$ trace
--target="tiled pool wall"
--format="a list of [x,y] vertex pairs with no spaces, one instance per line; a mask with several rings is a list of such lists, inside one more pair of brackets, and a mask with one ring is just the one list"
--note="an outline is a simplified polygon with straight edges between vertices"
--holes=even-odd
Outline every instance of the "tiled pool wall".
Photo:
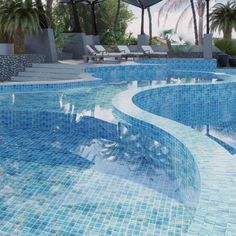
[[[158,167],[166,172],[167,176],[179,186],[178,190],[176,192],[186,207],[194,208],[197,206],[200,189],[200,178],[197,166],[192,155],[186,147],[177,139],[164,130],[138,119],[134,117],[129,116],[115,108],[115,113],[120,119],[119,127],[121,128],[119,132],[122,142],[127,142],[127,145],[129,145],[129,136],[132,136],[133,139],[135,134],[138,138],[139,144],[141,143],[142,146],[137,148],[144,150],[146,149],[146,153],[154,152],[152,156]],[[153,141],[157,144],[154,148],[153,146]],[[144,142],[140,142],[140,138],[144,140]],[[160,155],[160,153],[165,154],[167,155]]]
[[221,123],[236,122],[236,82],[219,82],[221,83],[197,84],[191,85],[187,84],[179,86],[165,86],[139,93],[133,97],[133,102],[141,108],[151,113],[177,121],[190,126],[195,125],[212,125]]
[[[150,79],[149,74],[154,75],[157,80],[162,80],[171,76],[186,77],[193,77],[212,78],[212,76],[217,77],[217,75],[211,73],[216,70],[216,60],[190,59],[159,59],[157,60],[152,60],[142,61],[141,60],[142,64],[127,65],[100,66],[92,67],[85,68],[83,72],[93,74],[93,77],[88,80],[86,78],[78,80],[70,81],[51,82],[13,83],[4,84],[0,85],[0,93],[17,92],[22,92],[42,90],[56,90],[86,86],[98,86],[106,82],[107,73],[110,77],[109,71],[113,73],[112,79],[116,78],[116,71],[122,72],[125,76],[130,71],[145,74],[147,79]],[[135,80],[140,79],[137,77]],[[143,76],[138,76],[141,78]],[[199,68],[199,71],[196,69]]]
[[[171,90],[191,89],[191,96],[193,100],[197,92],[200,97],[203,96],[205,100],[210,94],[210,90],[217,94],[218,98],[223,97],[224,102],[232,98],[231,87],[234,90],[236,83],[221,82],[216,84],[204,84],[163,86],[159,86],[153,89],[147,88],[124,92],[117,96],[113,101],[115,108],[123,119],[128,121],[132,125],[137,125],[146,124],[138,130],[146,134],[145,130],[148,125],[150,128],[148,135],[156,130],[160,140],[167,139],[166,145],[174,146],[177,139],[177,144],[187,150],[182,150],[181,153],[186,152],[190,154],[186,160],[186,154],[183,160],[188,163],[180,164],[192,168],[192,163],[197,166],[200,176],[200,181],[194,181],[200,183],[200,190],[199,201],[194,218],[188,232],[188,235],[236,235],[236,229],[235,216],[236,209],[232,205],[235,200],[235,187],[234,180],[236,176],[235,167],[236,169],[235,159],[222,147],[207,137],[188,127],[174,121],[149,112],[148,108],[152,110],[158,98],[158,90],[166,89],[165,91],[166,97]],[[147,110],[144,106],[148,99],[150,102],[153,98],[154,102],[147,104]],[[126,104],[122,104],[122,100],[126,99]],[[226,89],[226,97],[222,94]],[[185,173],[191,176],[191,171]],[[179,168],[179,172],[186,170]],[[195,161],[189,161],[192,157]],[[191,179],[189,183],[187,180],[187,184],[191,183]],[[188,195],[188,191],[184,193]],[[205,96],[201,94],[208,94]]]
[[167,72],[166,67],[163,63],[163,65],[145,65],[136,64],[132,65],[128,65],[110,66],[96,67],[86,68],[84,72],[92,74],[95,77],[100,78],[106,81],[112,81],[112,82],[124,80],[145,80],[153,78],[156,78],[156,80],[164,80],[167,76]]
[[78,87],[90,86],[90,87],[94,86],[98,86],[102,84],[103,84],[102,80],[93,78],[94,79],[86,80],[80,79],[80,80],[57,82],[44,82],[40,83],[36,82],[28,83],[30,82],[22,83],[12,83],[4,84],[0,85],[0,93],[22,92],[42,91],[62,90],[63,89],[70,89]]
[[[191,59],[155,59],[157,60],[137,61],[141,64],[135,63],[137,64],[128,65],[91,67],[85,69],[85,72],[91,74],[95,77],[103,79],[107,81],[112,80],[112,81],[127,80],[150,80],[151,78],[157,80],[164,80],[171,77],[178,78],[178,77],[193,78],[211,79],[213,78],[218,79],[218,75],[214,73],[216,70],[216,60]],[[131,73],[132,77],[128,75]]]
[[0,110],[0,128],[13,129],[28,129],[35,130],[56,132],[72,134],[83,134],[89,137],[97,138],[96,137],[112,140],[118,140],[118,130],[117,125],[89,116],[83,116],[81,117],[76,114],[66,114],[54,112],[38,111],[20,111],[4,110]]
[[144,60],[140,60],[139,63],[144,64],[156,64],[165,65],[167,70],[181,70],[200,71],[206,71],[213,72],[216,70],[216,66],[217,64],[215,59],[171,59],[167,58],[169,59],[162,59]]

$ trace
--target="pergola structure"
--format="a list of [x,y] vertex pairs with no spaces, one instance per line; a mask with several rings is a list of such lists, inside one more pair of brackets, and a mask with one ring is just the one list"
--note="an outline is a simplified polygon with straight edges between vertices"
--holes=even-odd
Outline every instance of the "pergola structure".
[[[99,3],[104,0],[60,0],[60,3],[71,4],[72,6],[74,16],[75,26],[74,31],[81,32],[81,27],[80,25],[76,7],[77,2],[78,3],[84,3],[90,5],[92,14],[92,19],[93,25],[94,35],[98,35],[97,27],[95,9],[95,5]],[[121,0],[136,7],[141,8],[141,35],[144,35],[144,17],[145,9],[146,9],[162,1],[163,0]],[[206,2],[206,23],[207,27],[206,33],[209,34],[209,0],[205,0]]]
[[134,6],[141,8],[142,11],[141,16],[141,34],[144,34],[144,17],[145,9],[146,9],[162,1],[163,0],[122,0],[125,2]]

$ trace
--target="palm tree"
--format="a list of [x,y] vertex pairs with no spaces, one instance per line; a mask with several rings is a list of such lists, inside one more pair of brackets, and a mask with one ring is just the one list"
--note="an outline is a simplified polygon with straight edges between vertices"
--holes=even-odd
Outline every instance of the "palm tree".
[[203,35],[204,21],[204,17],[205,9],[206,5],[205,0],[197,0],[196,6],[198,15],[198,30],[199,40],[199,44],[202,45],[203,43]]
[[236,2],[227,2],[225,5],[221,3],[216,4],[213,9],[213,10],[210,15],[211,29],[213,31],[219,30],[219,34],[222,30],[224,39],[231,40],[232,36],[232,31],[233,29],[236,30]]
[[35,0],[36,4],[36,5],[38,9],[41,13],[40,16],[40,20],[41,28],[48,28],[48,27],[50,23],[48,21],[48,17],[47,19],[46,13],[43,6],[42,0]]
[[196,12],[194,2],[193,0],[190,0],[191,7],[193,18],[194,33],[195,37],[195,44],[197,45],[199,44],[198,35],[197,23]]
[[24,52],[24,39],[25,34],[32,34],[38,32],[41,28],[40,16],[43,14],[31,0],[18,0],[12,1],[4,0],[0,2],[0,31],[5,35],[6,35],[13,40],[15,44],[15,48],[16,52],[20,53]]
[[152,43],[152,17],[150,7],[147,8],[149,20],[149,34],[150,40],[149,41],[151,45]]
[[195,39],[195,44],[198,44],[202,42],[202,38],[203,32],[202,30],[198,31],[197,23],[196,8],[197,5],[197,10],[199,22],[199,28],[203,30],[203,20],[202,22],[203,17],[200,13],[205,11],[201,8],[205,6],[201,3],[205,0],[197,0],[196,6],[195,5],[193,0],[167,0],[162,6],[159,11],[158,23],[160,22],[160,18],[165,12],[165,22],[167,19],[169,14],[173,11],[180,9],[184,7],[184,8],[177,22],[176,27],[176,32],[178,28],[183,19],[185,19],[187,12],[188,14],[189,9],[191,9],[192,14],[192,18],[189,23],[189,27],[193,22],[193,27]]
[[119,18],[121,6],[121,0],[118,0],[117,2],[117,6],[116,13],[113,25],[113,31],[116,31]]
[[47,0],[46,3],[46,12],[48,19],[48,26],[52,26],[53,20],[52,14],[53,10],[53,0]]

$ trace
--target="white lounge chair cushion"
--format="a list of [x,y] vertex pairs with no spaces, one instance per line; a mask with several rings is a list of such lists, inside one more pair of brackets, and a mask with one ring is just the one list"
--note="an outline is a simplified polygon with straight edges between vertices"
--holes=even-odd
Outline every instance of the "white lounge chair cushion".
[[143,45],[141,46],[144,52],[147,53],[161,55],[167,55],[167,52],[157,52],[153,51],[152,47],[149,45]]

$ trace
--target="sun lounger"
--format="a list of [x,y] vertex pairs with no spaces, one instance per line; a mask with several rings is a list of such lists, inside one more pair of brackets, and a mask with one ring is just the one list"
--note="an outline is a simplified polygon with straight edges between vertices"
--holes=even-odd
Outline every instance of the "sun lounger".
[[119,52],[107,52],[105,48],[101,45],[96,45],[94,46],[95,48],[98,52],[99,53],[103,54],[103,55],[118,56],[122,56],[123,54]]
[[168,54],[166,53],[168,52],[155,52],[150,45],[143,45],[141,46],[144,53],[145,54],[150,57],[165,56],[166,58]]
[[91,46],[87,45],[86,44],[86,48],[88,53],[83,57],[85,62],[87,63],[90,60],[99,62],[104,61],[105,58],[115,58],[115,62],[120,62],[122,58],[121,59],[121,54],[113,54],[101,52],[96,52]]
[[144,53],[142,52],[131,52],[129,48],[127,47],[129,46],[123,45],[118,45],[117,47],[121,54],[122,52],[123,54],[123,56],[127,58],[126,59],[130,57],[134,58],[138,58],[144,56]]

